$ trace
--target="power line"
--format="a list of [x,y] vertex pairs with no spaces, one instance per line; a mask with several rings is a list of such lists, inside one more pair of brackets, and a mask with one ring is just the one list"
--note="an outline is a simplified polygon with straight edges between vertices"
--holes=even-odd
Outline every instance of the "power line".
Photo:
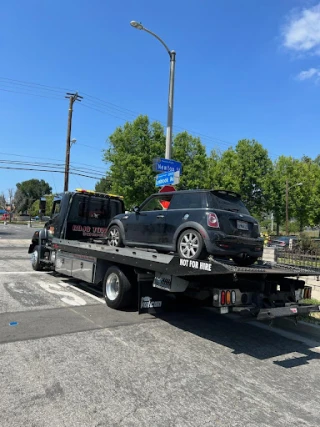
[[44,95],[36,94],[29,92],[26,93],[26,92],[15,91],[6,89],[0,88],[0,91],[2,91],[14,93],[27,95],[36,96],[44,98],[53,99],[61,100],[61,98],[49,96]]
[[[54,170],[41,169],[29,168],[23,168],[4,166],[0,166],[0,169],[13,170],[19,170],[36,171],[41,172],[60,173],[64,173],[64,171]],[[82,176],[87,178],[91,178],[96,180],[100,180],[101,178],[102,177],[91,176],[79,173],[71,172],[68,173],[72,175]]]
[[[123,120],[128,120],[113,113],[113,112],[101,110],[101,103],[105,107],[113,108],[114,109],[127,117],[130,116],[130,117],[140,115],[141,113],[122,107],[107,101],[105,101],[100,98],[87,94],[83,92],[84,95],[93,100],[86,100],[92,105],[82,104],[82,105],[105,114],[108,114],[116,118]],[[9,82],[9,84],[23,84],[28,86],[32,88],[36,88],[58,92],[62,90],[69,90],[64,88],[23,81],[1,77],[0,76],[0,80],[3,79]],[[235,144],[217,137],[207,136],[196,131],[186,129],[186,128],[177,125],[173,128],[187,131],[212,140],[216,140],[223,144],[230,145]],[[155,121],[159,121],[158,119],[151,117],[149,118]],[[99,107],[100,103],[100,108],[94,108],[97,106]],[[164,123],[160,121],[161,124],[165,124]]]
[[[63,164],[55,164],[36,162],[24,162],[8,160],[0,160],[0,164],[17,165],[40,167],[55,168],[59,168],[64,169],[65,165]],[[71,167],[72,170],[87,173],[92,173],[97,174],[102,176],[100,177],[105,177],[107,173],[103,173],[94,169],[85,168],[79,169],[80,168]]]
[[[85,107],[116,118],[125,121],[132,119],[132,116],[136,116],[142,114],[137,112],[117,105],[107,101],[105,101],[100,98],[81,92],[87,97],[86,104],[81,104]],[[14,79],[4,77],[0,77],[0,80],[4,80],[4,84],[19,85],[23,85],[32,89],[50,91],[57,93],[61,91],[70,90],[65,88],[40,84]],[[212,146],[217,145],[223,145],[229,147],[235,146],[236,142],[228,141],[218,137],[205,135],[197,131],[188,129],[175,124],[174,129],[177,130],[186,131],[194,135],[206,140],[211,143]],[[30,92],[25,93],[6,89],[0,89],[4,91],[36,96],[55,99],[61,99],[56,97],[32,93]],[[164,122],[149,116],[151,120],[160,122],[164,126]],[[269,156],[277,158],[278,154],[268,152]],[[120,113],[123,116],[119,116]]]
[[[18,157],[29,158],[37,159],[50,160],[60,161],[63,162],[63,160],[59,159],[50,158],[34,156],[21,155],[17,154],[10,153],[0,152],[1,155],[5,155]],[[82,165],[92,167],[92,165],[84,164],[86,163],[74,162],[70,162],[70,165]],[[106,168],[102,167],[94,166],[96,167],[94,168],[106,170],[104,169]],[[83,144],[76,144],[79,145],[84,145],[88,147],[92,148],[91,146]]]

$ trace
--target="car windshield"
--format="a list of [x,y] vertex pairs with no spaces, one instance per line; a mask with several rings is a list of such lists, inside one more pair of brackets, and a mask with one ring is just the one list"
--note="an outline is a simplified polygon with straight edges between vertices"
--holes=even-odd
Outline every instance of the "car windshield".
[[210,191],[211,200],[208,207],[216,208],[233,212],[237,212],[249,215],[249,212],[239,196],[234,193],[229,192],[225,191]]

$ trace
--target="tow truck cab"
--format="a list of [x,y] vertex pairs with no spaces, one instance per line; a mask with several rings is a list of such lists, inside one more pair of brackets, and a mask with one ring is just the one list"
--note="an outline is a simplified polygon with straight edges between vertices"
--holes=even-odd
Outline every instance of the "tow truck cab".
[[111,220],[114,216],[125,212],[123,198],[120,196],[79,189],[77,189],[73,192],[66,192],[54,197],[50,220],[45,224],[43,229],[35,231],[29,248],[28,253],[33,253],[36,248],[43,255],[44,246],[51,243],[53,237],[69,240],[86,241],[105,237],[108,225]]

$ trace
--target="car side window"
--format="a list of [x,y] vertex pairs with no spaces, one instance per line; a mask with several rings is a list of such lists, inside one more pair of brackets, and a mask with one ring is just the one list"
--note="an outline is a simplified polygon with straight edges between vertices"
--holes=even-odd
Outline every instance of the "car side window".
[[203,194],[205,193],[200,192],[198,193],[194,192],[196,193],[192,193],[178,194],[174,195],[170,204],[170,210],[177,209],[187,209],[202,208],[203,206]]
[[142,212],[145,211],[164,210],[168,209],[169,206],[171,201],[172,196],[167,196],[161,195],[163,196],[158,196],[151,199],[144,205],[142,207],[140,211]]

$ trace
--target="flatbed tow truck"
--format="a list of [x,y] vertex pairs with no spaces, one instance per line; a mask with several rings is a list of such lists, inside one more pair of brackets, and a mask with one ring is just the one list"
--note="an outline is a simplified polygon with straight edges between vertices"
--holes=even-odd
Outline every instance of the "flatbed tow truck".
[[[108,306],[114,309],[122,309],[138,303],[138,313],[148,312],[155,313],[165,310],[174,296],[178,300],[183,297],[193,298],[213,307],[216,311],[222,314],[233,312],[249,319],[272,320],[278,317],[294,317],[320,311],[320,306],[303,304],[302,300],[311,298],[311,287],[307,286],[300,276],[318,276],[320,272],[306,268],[298,268],[260,260],[250,267],[239,267],[229,260],[209,258],[205,260],[195,260],[180,258],[173,253],[164,254],[151,250],[136,248],[109,246],[106,237],[107,223],[112,219],[104,214],[103,219],[99,220],[99,213],[92,216],[89,212],[101,212],[102,207],[111,210],[124,209],[121,197],[80,190],[69,193],[64,193],[59,202],[59,214],[53,215],[52,220],[41,230],[35,232],[28,252],[32,254],[31,261],[34,270],[50,269],[56,272],[97,286],[102,285],[103,295]],[[58,203],[57,199],[53,207],[54,212]],[[74,215],[76,205],[79,216]],[[99,205],[100,211],[92,208]]]

